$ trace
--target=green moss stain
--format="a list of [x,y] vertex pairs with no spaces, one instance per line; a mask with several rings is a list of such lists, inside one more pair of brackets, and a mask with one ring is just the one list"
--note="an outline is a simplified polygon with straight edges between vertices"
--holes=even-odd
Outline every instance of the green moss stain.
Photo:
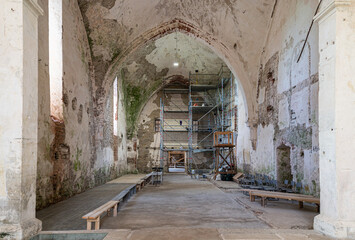
[[141,86],[142,85],[136,85],[129,83],[125,81],[124,71],[121,71],[122,83],[123,92],[124,96],[124,101],[126,116],[127,132],[127,136],[130,140],[132,138],[136,128],[136,123],[140,113],[141,109],[147,101],[152,94],[157,90],[162,83],[162,79],[157,79],[149,84]]
[[0,238],[4,238],[8,236],[10,236],[10,234],[5,232],[0,232]]
[[288,137],[289,142],[293,145],[300,147],[304,149],[311,149],[312,147],[312,129],[310,128],[306,128],[302,126],[296,126],[298,127],[294,128],[289,132]]
[[118,57],[121,52],[122,51],[118,48],[113,48],[111,51],[111,62],[110,60],[111,63]]
[[296,175],[297,182],[302,182],[303,178],[304,180],[304,176],[303,172],[298,172]]
[[256,172],[261,174],[265,174],[270,176],[274,178],[275,167],[271,165],[263,167],[262,167],[257,171]]
[[74,163],[74,170],[77,171],[81,169],[81,164],[80,159],[79,161],[81,154],[82,156],[82,150],[77,147],[76,149],[76,153]]

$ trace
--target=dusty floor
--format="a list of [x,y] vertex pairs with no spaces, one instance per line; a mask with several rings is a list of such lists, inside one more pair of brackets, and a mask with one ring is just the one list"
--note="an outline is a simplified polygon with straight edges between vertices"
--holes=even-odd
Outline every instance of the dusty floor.
[[316,211],[316,206],[313,204],[304,203],[304,209],[299,209],[297,201],[277,200],[279,201],[268,201],[266,207],[262,207],[260,203],[260,199],[258,199],[254,202],[250,202],[249,197],[242,194],[243,193],[238,190],[242,189],[235,182],[217,181],[212,181],[214,184],[237,202],[254,213],[253,214],[273,228],[286,229],[313,229],[313,221],[314,217],[319,214]]
[[151,228],[174,227],[218,228],[268,228],[268,225],[259,219],[250,211],[227,195],[208,181],[201,181],[193,179],[183,174],[166,174],[163,183],[160,187],[149,186],[145,188],[133,197],[118,214],[118,217],[107,217],[102,219],[102,228],[111,229],[134,229]]
[[[248,197],[238,191],[238,185],[232,182],[214,182],[193,179],[183,174],[165,174],[164,183],[157,187],[149,185],[132,197],[128,202],[119,212],[117,217],[103,217],[100,231],[68,231],[72,233],[88,233],[98,232],[107,233],[105,240],[121,239],[138,240],[186,240],[201,239],[205,240],[212,239],[220,240],[239,239],[329,239],[308,229],[312,226],[313,217],[317,214],[313,206],[307,206],[299,211],[297,204],[285,201],[269,202],[266,208],[261,207],[259,201],[251,203]],[[50,221],[58,220],[59,215],[46,215]],[[78,218],[75,214],[67,212],[71,219]],[[115,184],[124,184],[123,179],[117,180]],[[114,185],[110,183],[105,185]],[[85,225],[81,229],[85,229]]]

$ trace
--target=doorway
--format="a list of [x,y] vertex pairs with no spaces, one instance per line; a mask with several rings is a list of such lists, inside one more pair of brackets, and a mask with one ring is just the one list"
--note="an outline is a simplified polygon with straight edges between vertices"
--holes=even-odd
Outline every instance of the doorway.
[[172,173],[177,172],[185,172],[186,166],[186,156],[185,152],[181,151],[169,151],[168,154],[168,172]]
[[283,184],[287,179],[290,183],[293,179],[293,177],[291,172],[290,153],[290,147],[289,147],[285,145],[282,145],[277,148],[277,179],[278,183]]

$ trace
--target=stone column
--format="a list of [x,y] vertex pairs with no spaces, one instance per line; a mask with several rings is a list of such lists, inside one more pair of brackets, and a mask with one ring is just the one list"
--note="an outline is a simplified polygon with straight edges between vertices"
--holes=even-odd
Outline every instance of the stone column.
[[319,72],[319,132],[320,154],[320,188],[321,209],[320,214],[314,218],[314,229],[332,237],[343,238],[350,237],[355,238],[355,0],[324,0],[319,13],[315,18],[319,25],[319,51],[320,55]]
[[0,217],[0,233],[8,233],[10,239],[27,239],[41,229],[41,222],[35,218],[36,180],[37,154],[37,121],[38,53],[37,17],[42,13],[42,9],[38,6],[36,0],[2,0],[0,11],[0,102]]

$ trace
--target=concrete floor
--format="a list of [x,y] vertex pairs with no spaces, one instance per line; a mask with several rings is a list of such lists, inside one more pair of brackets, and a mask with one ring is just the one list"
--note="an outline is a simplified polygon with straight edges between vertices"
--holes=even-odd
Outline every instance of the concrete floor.
[[[103,217],[100,231],[68,231],[72,233],[90,233],[96,232],[108,233],[104,239],[109,240],[127,239],[132,240],[175,240],[214,239],[218,240],[241,239],[324,239],[328,238],[307,229],[313,224],[313,217],[317,214],[312,206],[307,206],[299,211],[296,204],[284,201],[275,203],[269,202],[266,208],[262,208],[258,201],[251,203],[248,197],[241,194],[238,190],[238,185],[232,182],[212,182],[193,179],[183,174],[166,174],[162,185],[156,187],[149,185],[132,197],[119,212],[117,217]],[[62,221],[60,224],[53,222],[63,215],[68,214],[67,220],[82,218],[75,212],[76,206],[66,205],[69,210],[64,214],[60,215],[46,213],[46,218],[42,218],[44,226],[48,229],[48,225],[46,221],[50,220],[52,228],[58,229],[66,226]],[[124,184],[122,178],[103,186],[108,189],[112,184]],[[81,198],[81,203],[89,198]],[[80,225],[80,229],[85,229],[85,225]]]
[[183,174],[166,174],[162,185],[158,187],[150,186],[145,188],[131,199],[119,213],[117,217],[112,217],[102,218],[102,229],[131,229],[154,228],[179,227],[212,228],[269,228],[269,226],[259,219],[250,211],[240,204],[236,202],[230,197],[212,184],[208,180],[202,181],[193,179]]
[[253,213],[257,217],[261,220],[268,224],[271,228],[286,229],[313,229],[313,220],[315,216],[320,214],[316,212],[316,206],[313,204],[304,203],[304,209],[299,209],[297,201],[277,200],[279,201],[268,201],[266,207],[262,207],[259,198],[254,202],[250,202],[249,196],[243,195],[239,190],[242,188],[234,182],[218,181],[212,181],[214,184],[237,202]]

